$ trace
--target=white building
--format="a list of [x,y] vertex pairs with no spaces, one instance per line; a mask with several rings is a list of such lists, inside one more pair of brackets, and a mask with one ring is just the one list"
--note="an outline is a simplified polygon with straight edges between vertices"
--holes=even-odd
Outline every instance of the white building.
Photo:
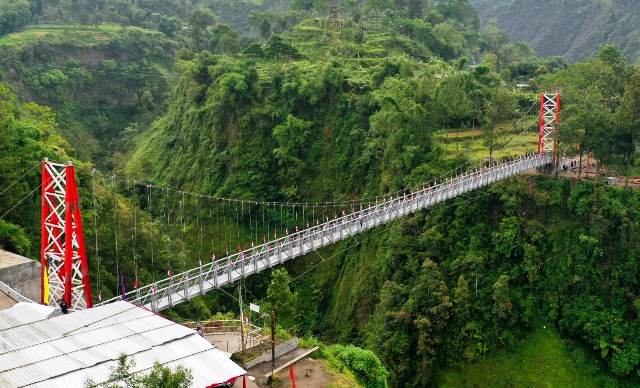
[[214,387],[242,376],[247,373],[191,329],[179,325],[149,311],[123,301],[62,315],[51,307],[30,303],[19,303],[11,308],[0,311],[0,387],[55,387],[66,388],[83,387],[89,377],[96,384],[107,380],[120,355],[124,353],[135,362],[134,373],[147,374],[156,362],[173,369],[180,365],[191,370],[194,387]]

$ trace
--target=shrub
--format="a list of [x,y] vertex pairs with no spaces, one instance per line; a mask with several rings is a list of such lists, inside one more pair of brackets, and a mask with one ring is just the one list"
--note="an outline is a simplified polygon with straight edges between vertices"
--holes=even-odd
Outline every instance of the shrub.
[[0,220],[0,246],[6,249],[22,255],[26,254],[30,251],[31,243],[24,230],[19,226]]
[[329,348],[329,352],[345,365],[348,369],[352,371],[360,383],[367,387],[375,388],[382,387],[387,387],[387,378],[388,372],[384,367],[376,355],[372,351],[363,349],[352,345],[334,345]]

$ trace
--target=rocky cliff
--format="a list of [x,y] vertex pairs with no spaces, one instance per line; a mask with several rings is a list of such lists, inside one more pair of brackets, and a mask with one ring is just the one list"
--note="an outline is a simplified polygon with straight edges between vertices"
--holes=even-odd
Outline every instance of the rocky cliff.
[[637,62],[640,58],[640,4],[635,0],[472,0],[485,26],[490,20],[495,19],[499,27],[511,35],[513,39],[529,43],[539,54],[547,56],[563,55],[568,61],[575,61],[593,54],[602,43],[613,43],[618,44],[630,59]]

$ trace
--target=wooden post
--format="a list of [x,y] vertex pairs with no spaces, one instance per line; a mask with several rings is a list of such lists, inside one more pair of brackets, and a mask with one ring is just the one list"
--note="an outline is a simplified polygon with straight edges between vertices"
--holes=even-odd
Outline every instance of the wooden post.
[[240,283],[238,288],[239,292],[239,296],[240,316],[240,328],[241,340],[241,344],[243,355],[243,363],[246,363],[246,349],[245,345],[244,326],[244,316],[243,311],[242,296],[241,283]]
[[272,311],[271,316],[271,353],[272,357],[271,364],[271,374],[269,377],[269,385],[273,382],[275,366],[275,340],[276,322],[276,318],[275,311]]

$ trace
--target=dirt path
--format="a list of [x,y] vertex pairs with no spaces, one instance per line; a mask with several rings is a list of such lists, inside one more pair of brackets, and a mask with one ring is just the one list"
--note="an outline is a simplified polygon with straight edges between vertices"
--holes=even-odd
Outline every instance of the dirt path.
[[[347,387],[351,387],[351,384],[327,368],[325,361],[313,359],[303,359],[293,365],[297,387],[304,388],[324,388],[330,386]],[[289,372],[289,368],[286,369],[275,375],[279,382],[278,387],[285,388],[292,388]],[[256,388],[269,387],[264,383],[258,384],[259,379],[254,377],[253,381],[250,377],[252,373],[248,373],[247,384],[247,388]],[[241,379],[234,384],[233,388],[242,388],[242,381]]]
[[[304,359],[295,364],[293,367],[295,375],[297,387],[312,388],[322,388],[327,387],[337,381],[337,377],[327,369],[323,361],[312,359]],[[277,377],[282,383],[281,387],[286,388],[292,387],[292,385],[289,374],[289,370],[288,368],[277,374]]]
[[[310,358],[306,358],[296,362],[293,366],[297,387],[303,388],[323,388],[333,384],[334,385],[347,387],[351,385],[334,372],[330,371],[323,360],[318,360]],[[247,371],[247,388],[258,388],[267,387],[265,375],[271,371],[271,363],[263,363],[252,368]],[[297,349],[280,357],[276,358],[276,367],[283,365],[304,353],[306,349]],[[289,368],[286,368],[275,375],[280,384],[277,387],[293,387],[289,375]],[[242,388],[242,380],[240,379],[234,384],[233,388]]]

